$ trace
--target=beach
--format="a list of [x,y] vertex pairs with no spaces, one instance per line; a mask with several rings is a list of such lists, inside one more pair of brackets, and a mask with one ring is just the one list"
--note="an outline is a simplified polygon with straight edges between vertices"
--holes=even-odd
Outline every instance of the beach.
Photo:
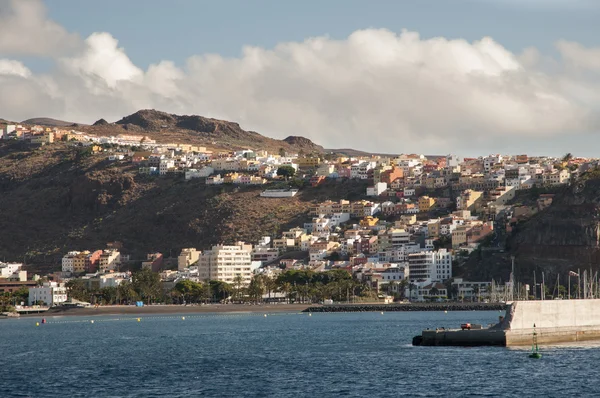
[[234,304],[210,304],[206,305],[150,305],[141,307],[120,305],[92,307],[84,308],[54,308],[42,313],[30,314],[22,314],[21,317],[41,317],[64,316],[83,316],[106,315],[138,315],[161,314],[226,313],[255,313],[296,312],[300,312],[310,307],[318,307],[318,305],[302,304],[268,304],[256,305]]

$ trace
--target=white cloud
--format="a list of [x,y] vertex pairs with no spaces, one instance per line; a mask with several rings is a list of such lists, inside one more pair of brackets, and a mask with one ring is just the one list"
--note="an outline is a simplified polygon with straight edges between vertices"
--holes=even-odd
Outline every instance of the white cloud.
[[62,26],[46,18],[46,10],[40,0],[0,0],[0,54],[7,55],[17,55],[52,56],[69,52],[78,48],[81,40],[77,34],[70,33]]
[[31,71],[22,63],[16,60],[0,59],[0,75],[11,76],[17,76],[21,77],[26,78],[31,76]]
[[95,33],[84,41],[80,50],[70,56],[57,57],[56,70],[46,74],[32,74],[21,62],[0,60],[0,85],[14,94],[9,98],[0,98],[1,118],[23,119],[42,115],[80,122],[92,122],[99,118],[114,120],[142,108],[154,108],[174,113],[197,114],[239,122],[243,128],[255,130],[272,137],[283,138],[288,135],[303,135],[327,147],[352,147],[375,151],[442,153],[478,148],[492,148],[505,143],[547,139],[568,132],[588,132],[598,128],[598,118],[593,117],[600,102],[598,92],[599,50],[586,48],[577,43],[558,42],[561,59],[549,59],[533,48],[515,55],[487,36],[473,43],[442,38],[423,39],[415,32],[404,31],[399,34],[385,30],[366,29],[354,32],[345,41],[316,36],[301,42],[282,43],[271,49],[245,47],[240,58],[226,58],[212,54],[192,56],[182,68],[167,60],[153,65],[145,71],[136,66],[109,33]]

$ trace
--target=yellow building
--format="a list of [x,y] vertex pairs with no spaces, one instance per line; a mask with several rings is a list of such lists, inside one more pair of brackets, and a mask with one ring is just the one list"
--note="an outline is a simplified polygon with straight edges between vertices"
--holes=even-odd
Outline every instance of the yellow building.
[[298,157],[296,160],[297,165],[298,164],[299,168],[315,168],[319,166],[321,162],[320,158],[316,157]]
[[363,227],[372,227],[376,225],[379,221],[379,219],[375,217],[370,216],[366,216],[368,217],[364,217],[360,222],[360,225]]
[[428,223],[428,234],[429,238],[436,239],[439,237],[440,233],[440,219],[435,219],[437,220],[430,220]]
[[239,174],[237,173],[229,173],[225,175],[224,179],[224,183],[236,183],[239,178]]
[[419,198],[418,202],[419,212],[426,212],[430,210],[435,204],[435,199],[428,196],[423,196]]
[[483,192],[479,191],[475,191],[470,189],[463,191],[457,199],[457,210],[474,210],[478,201],[482,198]]

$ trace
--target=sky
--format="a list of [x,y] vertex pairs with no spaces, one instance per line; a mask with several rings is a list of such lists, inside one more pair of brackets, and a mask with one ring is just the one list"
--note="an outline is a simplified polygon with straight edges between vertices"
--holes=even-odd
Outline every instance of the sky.
[[151,108],[178,114],[194,114],[238,122],[243,127],[277,139],[300,134],[327,148],[354,148],[373,152],[475,155],[494,153],[599,156],[600,137],[600,0],[310,0],[293,2],[274,0],[105,0],[98,2],[63,0],[0,0],[0,118],[18,121],[33,117],[49,117],[87,124],[101,118],[112,122],[138,110]]

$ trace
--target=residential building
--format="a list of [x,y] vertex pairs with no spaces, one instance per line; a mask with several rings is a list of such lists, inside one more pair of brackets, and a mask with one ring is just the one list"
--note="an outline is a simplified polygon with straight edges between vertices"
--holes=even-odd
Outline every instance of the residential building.
[[465,210],[474,211],[478,202],[481,202],[483,196],[483,192],[479,191],[475,191],[470,189],[466,189],[456,199],[457,205],[457,210]]
[[21,263],[8,263],[0,262],[0,278],[10,278],[13,274],[18,273],[21,269],[23,264]]
[[116,270],[120,265],[121,255],[119,251],[115,249],[108,249],[103,251],[99,258],[99,272],[103,273]]
[[321,161],[319,157],[298,157],[296,160],[296,164],[297,164],[299,168],[308,169],[313,168],[317,168],[321,163]]
[[369,196],[378,196],[384,193],[387,189],[387,183],[385,182],[379,182],[374,184],[374,186],[368,187],[366,191],[366,195]]
[[162,254],[158,252],[154,253],[151,253],[147,254],[147,258],[146,261],[142,262],[142,268],[145,269],[150,269],[154,272],[158,272],[161,268],[162,267],[164,258]]
[[427,212],[431,210],[431,209],[435,204],[435,199],[428,196],[421,196],[418,201],[418,208],[419,212]]
[[440,249],[437,251],[423,251],[416,253],[409,254],[408,257],[410,276],[410,281],[423,281],[442,282],[452,277],[452,256],[450,252],[445,249]]
[[29,290],[29,297],[28,301],[29,305],[33,305],[38,302],[42,302],[49,307],[54,306],[64,302],[67,300],[67,290],[64,284],[55,282],[45,282],[42,286],[30,287]]
[[252,254],[252,245],[239,242],[232,246],[219,245],[213,246],[211,250],[204,252],[200,257],[198,265],[199,273],[199,277],[203,280],[217,280],[232,284],[234,283],[235,279],[238,275],[242,277],[242,283],[245,287],[250,283],[254,269],[260,266],[261,262],[253,262],[251,258]]
[[197,250],[194,248],[183,248],[178,258],[178,270],[181,271],[195,263],[198,262],[202,252]]

